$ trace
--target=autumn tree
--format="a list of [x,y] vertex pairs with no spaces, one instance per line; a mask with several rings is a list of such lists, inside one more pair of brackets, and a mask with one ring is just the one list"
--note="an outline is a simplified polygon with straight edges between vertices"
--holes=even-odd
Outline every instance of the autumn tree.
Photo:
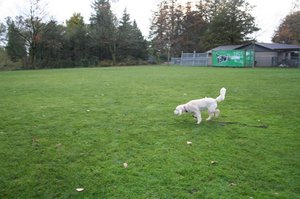
[[44,5],[42,0],[29,0],[29,7],[27,11],[26,9],[24,15],[17,16],[14,22],[15,23],[15,27],[14,31],[21,37],[26,41],[26,44],[29,51],[29,56],[30,64],[34,69],[37,65],[37,57],[38,45],[42,38],[41,39],[42,34],[47,32],[47,31],[51,29],[51,23],[48,24],[47,19],[47,15],[45,11],[45,5]]
[[204,45],[207,50],[214,47],[221,45],[240,44],[245,42],[250,41],[249,35],[259,30],[259,29],[255,24],[255,18],[251,14],[253,7],[248,3],[244,0],[203,0],[198,5],[198,11],[205,21],[209,24],[205,33],[203,36],[202,41]]
[[158,6],[158,11],[154,13],[151,29],[151,37],[153,45],[153,49],[165,55],[168,44],[171,49],[172,55],[180,55],[180,51],[205,51],[219,45],[239,44],[250,41],[249,35],[259,30],[256,26],[254,17],[250,14],[253,7],[244,0],[202,0],[196,5],[196,9],[192,8],[191,3],[187,3],[186,7],[184,8],[174,0],[163,0]]
[[169,24],[169,17],[168,6],[166,1],[164,1],[159,4],[159,6],[158,11],[155,12],[153,17],[152,22],[150,29],[150,38],[152,39],[153,47],[155,50],[156,51],[163,51],[163,50],[167,45],[169,41],[169,37],[168,39],[170,29]]
[[180,48],[178,48],[178,40],[182,30],[182,21],[183,17],[182,6],[178,4],[176,0],[163,0],[158,6],[158,10],[154,13],[150,30],[150,37],[152,40],[154,50],[165,55],[170,51],[172,55],[176,54],[180,54]]
[[179,42],[177,42],[181,44],[181,51],[189,52],[198,51],[202,52],[205,50],[204,47],[201,42],[201,38],[204,34],[207,29],[208,25],[208,22],[204,20],[203,16],[198,12],[194,10],[192,10],[192,6],[190,2],[186,4],[184,17],[182,23],[182,33],[179,38],[180,38]]
[[273,42],[300,45],[300,11],[296,11],[286,16],[281,23],[278,28],[275,32],[273,37],[272,40]]

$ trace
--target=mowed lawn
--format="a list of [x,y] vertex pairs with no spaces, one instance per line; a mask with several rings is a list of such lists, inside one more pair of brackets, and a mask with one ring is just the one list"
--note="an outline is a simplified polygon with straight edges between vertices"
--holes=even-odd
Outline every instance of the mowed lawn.
[[[156,198],[300,198],[300,69],[249,69],[158,66],[144,67],[127,67],[49,70],[0,72],[0,198]],[[203,122],[198,126],[190,114],[175,116],[173,112],[175,107],[192,99],[204,97],[217,97],[222,86],[227,89],[226,99],[219,104],[220,117],[209,122],[205,121],[208,113],[203,113]],[[76,188],[84,188],[79,193]]]

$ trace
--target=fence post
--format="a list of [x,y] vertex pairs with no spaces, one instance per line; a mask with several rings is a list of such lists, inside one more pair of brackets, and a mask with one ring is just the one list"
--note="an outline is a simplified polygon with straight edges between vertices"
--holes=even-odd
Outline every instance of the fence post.
[[181,51],[180,66],[181,65],[183,65],[182,60],[183,62],[183,51]]
[[195,66],[195,61],[196,55],[196,51],[193,51],[193,59],[192,66]]

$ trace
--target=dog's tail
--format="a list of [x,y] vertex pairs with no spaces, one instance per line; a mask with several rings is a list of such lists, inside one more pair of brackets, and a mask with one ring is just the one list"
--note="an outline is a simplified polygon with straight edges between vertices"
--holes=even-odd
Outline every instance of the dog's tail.
[[223,87],[222,89],[221,87],[220,94],[215,100],[218,102],[220,102],[224,100],[225,99],[226,89]]

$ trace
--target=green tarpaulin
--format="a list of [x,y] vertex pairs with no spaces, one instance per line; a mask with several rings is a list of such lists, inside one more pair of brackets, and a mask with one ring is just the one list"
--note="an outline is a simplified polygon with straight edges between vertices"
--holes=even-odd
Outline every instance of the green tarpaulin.
[[251,50],[246,51],[244,50],[218,50],[212,52],[212,60],[213,66],[235,67],[242,67],[249,66],[253,66],[253,51]]

